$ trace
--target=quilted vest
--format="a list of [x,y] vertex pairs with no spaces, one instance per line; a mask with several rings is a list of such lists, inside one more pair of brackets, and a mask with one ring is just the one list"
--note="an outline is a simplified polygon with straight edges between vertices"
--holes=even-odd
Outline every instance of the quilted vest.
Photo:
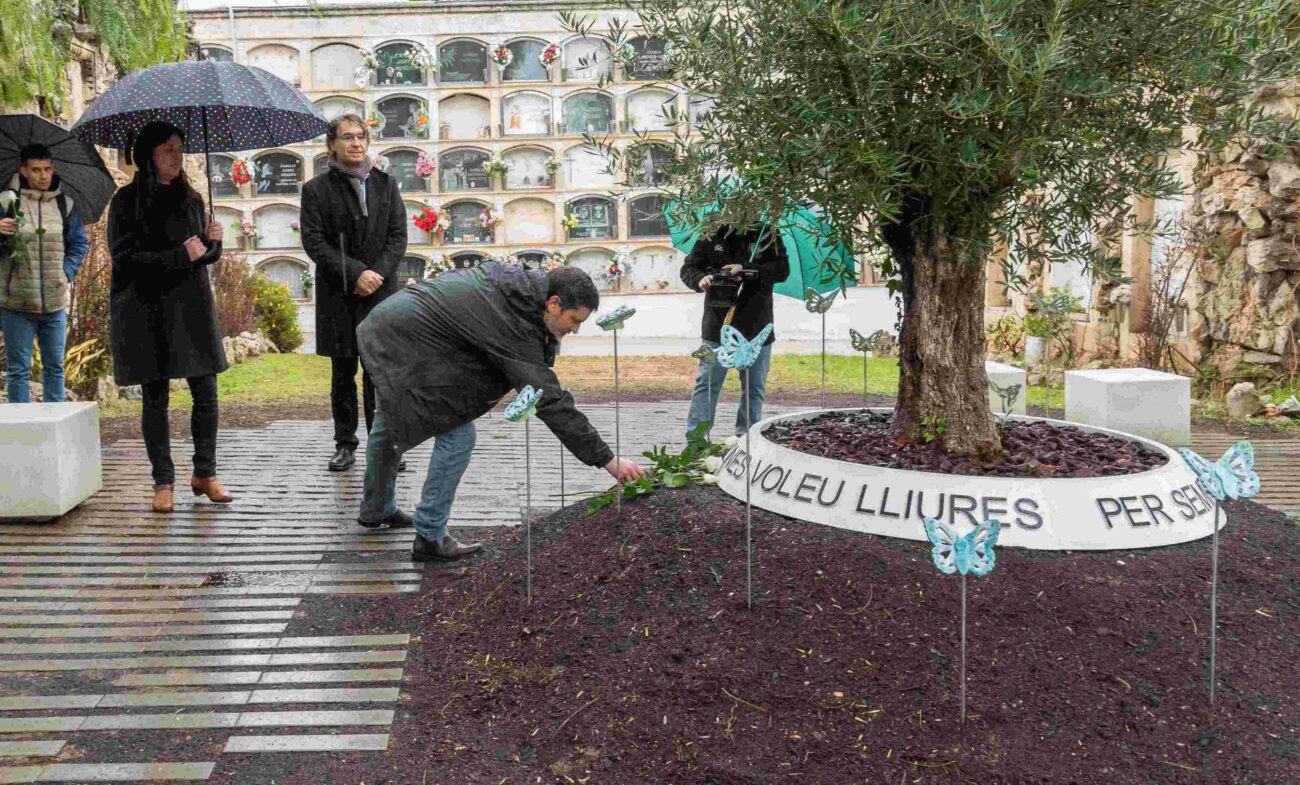
[[[0,193],[0,212],[7,215],[14,201],[20,199],[23,219],[17,235],[4,239],[21,243],[27,253],[9,253],[0,264],[0,309],[35,314],[56,313],[69,305],[69,282],[64,273],[64,223],[58,202],[60,190],[56,187],[44,192],[19,188],[16,176],[9,189]],[[71,209],[71,200],[65,198],[67,209]]]

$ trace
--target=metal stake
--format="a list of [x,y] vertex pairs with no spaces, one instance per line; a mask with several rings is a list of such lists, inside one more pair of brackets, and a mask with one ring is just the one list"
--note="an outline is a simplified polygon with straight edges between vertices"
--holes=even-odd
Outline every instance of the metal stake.
[[966,614],[967,607],[966,592],[966,573],[961,574],[961,652],[960,657],[961,661],[960,702],[961,700],[960,717],[963,724],[966,717]]
[[713,420],[716,420],[716,415],[717,405],[712,394],[712,368],[715,361],[713,358],[707,358],[703,361],[706,362],[707,386],[709,397],[709,401],[714,404],[707,434],[707,438],[711,443],[712,439]]
[[560,508],[566,507],[566,492],[565,487],[566,475],[564,462],[565,452],[565,448],[562,442],[559,443],[560,455],[559,463],[560,477],[560,484],[561,488],[560,495]]
[[745,496],[746,506],[746,537],[745,541],[747,578],[747,608],[752,608],[752,542],[751,533],[752,509],[750,497],[751,491],[752,451],[751,451],[749,390],[750,376],[750,371],[747,367],[744,371],[744,406],[745,414],[746,460]]
[[1217,631],[1217,583],[1218,561],[1218,521],[1220,505],[1216,500],[1213,523],[1212,544],[1212,581],[1210,607],[1211,622],[1210,626],[1209,701],[1213,705],[1215,697],[1216,675]]
[[863,354],[864,365],[863,370],[863,396],[864,406],[866,406],[868,402],[868,352],[864,351]]
[[[621,453],[620,412],[620,392],[619,369],[618,338],[618,330],[616,326],[613,331],[614,347],[614,372],[615,394],[615,413],[616,447],[615,465],[618,470]],[[616,499],[616,516],[621,518],[621,503],[624,486],[619,470],[618,475],[618,491]]]
[[826,409],[826,313],[822,310],[821,317],[821,326],[822,330],[821,341],[821,408]]
[[531,492],[531,456],[530,433],[530,423],[525,420],[526,463],[525,467],[526,481],[526,516],[525,520],[526,558],[526,598],[530,605],[532,597],[531,584]]

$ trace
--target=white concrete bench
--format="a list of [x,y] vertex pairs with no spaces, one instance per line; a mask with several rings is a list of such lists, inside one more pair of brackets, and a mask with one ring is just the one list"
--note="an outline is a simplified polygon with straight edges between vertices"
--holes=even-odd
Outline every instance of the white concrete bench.
[[[1012,414],[1026,415],[1026,403],[1028,395],[1028,387],[1026,381],[1026,370],[992,360],[985,360],[985,366],[986,374],[990,382],[1002,388],[1006,388],[1012,385],[1020,385],[1020,391],[1008,413]],[[1004,403],[1001,396],[990,384],[988,392],[989,406],[995,414],[1002,415]]]
[[0,404],[0,519],[27,518],[47,519],[63,515],[102,487],[102,474],[98,405],[93,402],[79,403],[25,404]]
[[1069,371],[1065,372],[1065,419],[1072,422],[1117,430],[1144,437],[1174,447],[1190,445],[1190,378],[1143,368]]

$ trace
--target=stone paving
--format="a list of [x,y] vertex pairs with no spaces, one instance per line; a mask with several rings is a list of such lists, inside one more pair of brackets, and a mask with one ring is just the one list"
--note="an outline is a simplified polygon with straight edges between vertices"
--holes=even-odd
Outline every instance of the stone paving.
[[[396,715],[408,647],[418,643],[406,618],[360,635],[290,635],[289,624],[321,631],[317,620],[303,618],[318,595],[377,596],[420,592],[424,570],[407,559],[411,533],[367,532],[353,525],[361,490],[362,467],[338,475],[323,471],[331,451],[329,423],[281,422],[256,431],[225,431],[219,445],[220,476],[239,498],[226,510],[179,495],[174,515],[151,514],[148,464],[140,440],[123,441],[105,450],[105,489],[69,515],[53,524],[0,526],[0,783],[189,781],[209,779],[223,754],[343,752],[382,756]],[[479,441],[452,519],[457,527],[518,525],[524,503],[524,428],[495,415],[479,420]],[[573,460],[539,421],[527,432],[532,461],[534,511],[542,512],[609,485],[609,475]],[[622,454],[637,454],[655,444],[681,445],[685,401],[622,406]],[[1300,492],[1288,479],[1300,440],[1257,443],[1267,503],[1300,512]],[[412,470],[399,476],[399,502],[409,511],[417,496],[431,444],[408,455]],[[603,434],[614,436],[614,406],[583,407]],[[1196,447],[1208,455],[1217,455],[1232,439],[1215,435],[1197,438]],[[113,733],[145,734],[154,743],[112,746]],[[121,761],[133,748],[162,750],[143,760]],[[178,474],[185,475],[188,445],[177,444]],[[192,744],[191,734],[216,734],[206,746]],[[735,403],[727,403],[719,411],[729,422]]]

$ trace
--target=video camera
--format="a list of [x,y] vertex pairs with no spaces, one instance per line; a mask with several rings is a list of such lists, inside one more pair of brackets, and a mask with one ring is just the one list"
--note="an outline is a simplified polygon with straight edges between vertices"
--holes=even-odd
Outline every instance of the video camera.
[[706,271],[712,280],[709,288],[712,296],[709,306],[721,308],[731,308],[736,306],[738,302],[738,294],[743,283],[757,276],[758,270],[743,268],[734,275],[727,272],[721,268]]

